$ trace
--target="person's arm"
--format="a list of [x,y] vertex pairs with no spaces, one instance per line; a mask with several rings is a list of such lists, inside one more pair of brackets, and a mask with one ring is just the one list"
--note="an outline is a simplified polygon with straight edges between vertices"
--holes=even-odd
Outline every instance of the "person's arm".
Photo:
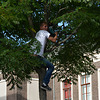
[[48,39],[52,41],[52,42],[56,42],[57,38],[57,34],[59,33],[55,32],[55,37],[51,37],[51,35]]

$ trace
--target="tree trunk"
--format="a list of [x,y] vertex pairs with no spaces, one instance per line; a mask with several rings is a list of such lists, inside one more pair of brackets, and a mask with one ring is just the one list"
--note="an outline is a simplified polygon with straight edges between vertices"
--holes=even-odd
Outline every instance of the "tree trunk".
[[30,27],[30,32],[32,37],[34,38],[35,36],[35,32],[32,31],[32,27],[34,29],[33,21],[32,20],[32,16],[30,16],[32,15],[28,16],[28,20]]
[[[47,92],[45,90],[41,89],[41,87],[43,80],[44,77],[46,72],[46,68],[45,67],[43,68],[44,67],[36,69],[37,72],[39,77],[39,92],[40,100],[47,100]],[[44,7],[44,18],[47,23],[48,23],[48,8],[47,3],[48,5],[48,0],[47,0]]]
[[43,80],[44,77],[46,72],[46,68],[40,68],[36,70],[38,74],[39,78],[39,94],[40,100],[47,100],[47,95],[46,91],[40,88],[42,84]]

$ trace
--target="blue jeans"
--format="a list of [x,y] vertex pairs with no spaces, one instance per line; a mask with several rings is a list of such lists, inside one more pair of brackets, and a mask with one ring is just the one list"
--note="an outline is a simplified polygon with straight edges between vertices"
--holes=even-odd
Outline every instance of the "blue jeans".
[[43,84],[44,82],[47,86],[49,82],[53,71],[54,71],[54,67],[52,63],[45,58],[44,58],[40,56],[37,57],[39,57],[42,62],[43,60],[44,65],[43,63],[42,66],[48,68],[46,71],[46,73],[44,77],[43,82]]

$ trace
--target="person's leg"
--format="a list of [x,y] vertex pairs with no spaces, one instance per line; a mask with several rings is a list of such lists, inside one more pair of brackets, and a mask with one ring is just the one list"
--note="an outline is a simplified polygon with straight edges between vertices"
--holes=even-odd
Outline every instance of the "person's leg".
[[47,65],[44,65],[48,68],[46,72],[45,76],[43,80],[43,84],[44,82],[47,86],[49,82],[53,71],[54,71],[54,67],[52,63],[46,59],[44,58],[43,57],[43,62]]
[[50,91],[52,90],[48,85],[49,82],[53,71],[54,69],[54,68],[53,64],[48,61],[47,59],[43,58],[40,59],[42,60],[44,64],[42,64],[43,68],[45,65],[47,69],[48,68],[44,77],[42,86],[41,87],[42,89]]

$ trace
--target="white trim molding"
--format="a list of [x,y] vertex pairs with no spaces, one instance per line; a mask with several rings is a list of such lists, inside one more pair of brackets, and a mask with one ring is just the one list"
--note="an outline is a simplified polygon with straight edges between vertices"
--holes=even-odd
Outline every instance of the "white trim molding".
[[[0,80],[0,100],[7,100],[7,87],[6,80]],[[2,92],[1,93],[1,91],[2,91]]]
[[98,94],[99,100],[100,100],[100,67],[98,70]]
[[37,78],[32,78],[30,82],[28,80],[27,85],[27,100],[39,100],[39,79]]
[[64,98],[63,93],[63,82],[61,80],[60,84],[60,88],[61,100],[65,99]]
[[73,84],[71,84],[71,95],[72,99],[70,100],[73,100]]
[[78,77],[78,86],[79,96],[79,100],[81,100],[81,78],[79,74]]

